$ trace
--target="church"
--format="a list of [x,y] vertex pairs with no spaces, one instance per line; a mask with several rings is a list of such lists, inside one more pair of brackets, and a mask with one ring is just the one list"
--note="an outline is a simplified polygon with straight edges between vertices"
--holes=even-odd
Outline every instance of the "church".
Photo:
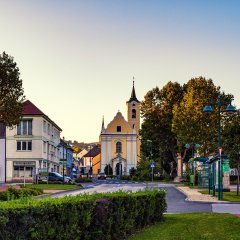
[[127,120],[125,120],[121,112],[119,110],[111,122],[110,122],[105,129],[103,118],[101,133],[100,135],[101,153],[101,172],[103,172],[107,164],[111,165],[113,171],[113,175],[129,175],[130,168],[136,168],[140,153],[140,140],[139,136],[140,122],[140,102],[137,98],[135,93],[134,80],[130,99],[126,102],[127,108]]

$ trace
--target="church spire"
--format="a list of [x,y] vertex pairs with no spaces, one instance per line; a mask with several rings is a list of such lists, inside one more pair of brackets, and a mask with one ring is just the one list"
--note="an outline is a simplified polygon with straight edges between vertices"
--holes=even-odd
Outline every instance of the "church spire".
[[133,101],[139,102],[136,96],[134,82],[135,84],[134,78],[133,76],[133,85],[132,89],[131,96],[128,102],[132,102]]
[[102,122],[102,130],[105,129],[104,124],[104,117],[103,115]]

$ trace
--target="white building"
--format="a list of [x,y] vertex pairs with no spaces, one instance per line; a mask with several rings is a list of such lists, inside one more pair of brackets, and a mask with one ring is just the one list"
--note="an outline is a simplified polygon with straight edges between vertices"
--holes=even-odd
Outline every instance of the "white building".
[[17,182],[21,181],[25,178],[26,181],[32,181],[39,172],[44,171],[54,172],[53,171],[59,172],[59,152],[58,148],[60,141],[60,136],[61,128],[31,102],[28,100],[24,103],[23,116],[19,125],[12,129],[8,128],[6,130],[6,182]]

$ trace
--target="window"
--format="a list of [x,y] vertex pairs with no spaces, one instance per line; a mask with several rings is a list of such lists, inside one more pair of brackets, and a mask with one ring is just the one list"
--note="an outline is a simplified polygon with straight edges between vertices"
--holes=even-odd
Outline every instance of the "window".
[[43,132],[46,133],[47,132],[46,127],[46,121],[43,121]]
[[32,135],[32,120],[21,120],[19,124],[17,126],[17,135]]
[[116,153],[122,153],[122,143],[121,142],[117,142],[116,145]]
[[117,132],[121,132],[121,126],[117,126]]
[[31,151],[32,149],[32,141],[17,141],[17,151]]
[[133,124],[133,130],[135,128],[135,124]]
[[136,109],[132,109],[132,118],[136,118]]

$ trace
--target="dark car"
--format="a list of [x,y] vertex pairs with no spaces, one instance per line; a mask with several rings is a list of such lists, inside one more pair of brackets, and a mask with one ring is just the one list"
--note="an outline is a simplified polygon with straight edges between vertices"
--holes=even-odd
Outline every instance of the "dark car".
[[63,182],[64,180],[63,181],[63,176],[60,174],[56,172],[50,172],[48,175],[48,181],[53,182]]
[[106,174],[103,172],[101,172],[97,175],[98,179],[106,179]]

